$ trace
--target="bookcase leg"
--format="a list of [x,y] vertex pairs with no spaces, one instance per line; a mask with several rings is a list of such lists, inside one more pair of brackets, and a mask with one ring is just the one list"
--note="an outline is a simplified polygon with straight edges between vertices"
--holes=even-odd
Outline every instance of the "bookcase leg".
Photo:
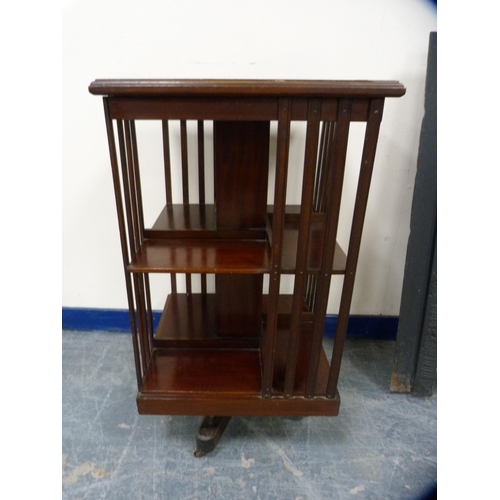
[[231,417],[206,416],[203,420],[196,436],[196,448],[194,452],[195,457],[201,457],[214,450],[228,423]]

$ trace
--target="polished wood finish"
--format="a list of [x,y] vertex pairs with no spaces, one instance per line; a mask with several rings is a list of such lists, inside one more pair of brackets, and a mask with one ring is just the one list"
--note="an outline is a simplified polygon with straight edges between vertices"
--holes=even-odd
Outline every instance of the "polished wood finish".
[[[132,120],[227,120],[234,121],[239,120],[243,121],[254,120],[278,120],[279,97],[256,98],[242,97],[231,98],[215,96],[209,98],[201,97],[180,97],[109,97],[108,96],[110,113],[113,119]],[[289,116],[291,120],[307,120],[308,99],[304,97],[298,97],[290,100]],[[351,120],[355,122],[366,121],[369,111],[370,99],[364,98],[358,98],[352,104]],[[328,98],[322,98],[321,121],[335,121],[338,107],[338,99]]]
[[158,239],[202,239],[247,240],[251,239],[262,240],[266,240],[267,236],[265,229],[249,228],[218,228],[216,222],[216,208],[214,204],[208,204],[204,205],[196,204],[184,205],[180,204],[166,205],[151,228],[146,228],[144,233],[145,238]]
[[223,240],[219,239],[211,240],[182,239],[176,240],[154,239],[146,239],[143,243],[127,267],[128,271],[136,273],[163,273],[167,272],[180,273],[229,273],[262,274],[269,271],[269,245],[266,241],[258,240]]
[[136,401],[139,414],[150,415],[193,415],[216,414],[222,416],[293,416],[302,417],[314,415],[321,416],[335,416],[339,414],[340,396],[330,399],[319,396],[313,399],[308,399],[301,397],[287,399],[282,397],[264,398],[260,394],[234,394],[212,393],[206,394],[194,393],[186,393],[173,395],[169,393],[145,394],[139,391]]
[[[281,398],[265,399],[261,397],[260,353],[258,349],[184,349],[155,349],[151,365],[137,398],[139,413],[143,414],[198,415],[205,413],[224,416],[236,416],[252,414],[262,416],[280,415],[285,408],[285,415],[300,416],[314,413],[315,404],[322,415],[337,415],[340,399],[328,400],[318,394],[319,399],[314,402],[303,398],[288,400]],[[328,362],[324,356],[324,369],[328,370]],[[319,387],[318,391],[324,391],[324,387]]]
[[399,97],[405,94],[405,87],[397,81],[341,81],[319,80],[188,80],[180,80],[146,79],[142,80],[124,79],[117,80],[109,79],[100,79],[90,83],[89,90],[93,95],[118,96],[139,96],[143,97],[154,96],[242,96],[313,97],[317,96],[326,97]]
[[[267,207],[268,230],[255,228],[227,229],[219,229],[216,224],[215,205],[209,204],[202,206],[197,204],[183,205],[166,205],[152,227],[144,230],[145,238],[154,240],[159,239],[181,240],[185,239],[206,240],[272,240],[273,206]],[[298,229],[300,218],[300,205],[286,205],[285,209],[282,247],[281,268],[282,274],[294,274],[299,236]],[[309,274],[319,274],[324,237],[325,213],[313,212],[311,215],[307,269]],[[343,274],[345,270],[346,256],[342,248],[336,243],[332,274]]]
[[[305,288],[308,271],[308,258],[311,234],[311,215],[313,208],[312,204],[315,184],[317,155],[320,129],[320,117],[321,101],[317,99],[311,99],[309,104],[305,154],[300,219],[298,233],[296,259],[296,274],[294,286],[291,327],[288,339],[288,345],[284,378],[284,395],[288,398],[292,397],[297,377],[296,371],[301,329],[302,329],[301,319]],[[320,352],[315,356],[320,359]]]
[[215,196],[216,214],[216,227],[222,229],[255,228],[265,228],[266,221],[270,126],[268,122],[251,121],[247,122],[237,121],[214,121],[214,128]]
[[[309,244],[308,251],[305,262],[300,262],[302,268],[302,272],[306,272],[308,275],[319,274],[324,240],[324,222],[317,223],[311,222],[309,229],[309,236],[305,237]],[[299,230],[293,224],[285,226],[283,241],[282,274],[296,274],[297,250],[299,239]],[[336,243],[334,259],[331,270],[332,274],[345,274],[346,256],[343,250],[338,243]]]
[[[236,335],[228,336],[222,336],[217,321],[218,294],[201,293],[185,294],[171,293],[168,297],[153,341],[155,347],[181,347],[204,348],[233,348],[237,347],[259,349],[259,339],[254,330],[250,332],[252,336],[248,337],[243,336],[242,330],[236,331]],[[261,308],[265,306],[261,303]]]
[[[245,230],[250,228],[265,230],[266,218],[270,123],[265,121],[214,121],[213,127],[214,139],[214,170],[216,225],[218,229]],[[263,277],[252,273],[238,275],[217,273],[215,279],[217,302],[217,329],[220,336],[261,336],[261,312]]]
[[266,326],[262,340],[263,375],[262,386],[262,396],[269,399],[272,394],[272,382],[274,363],[276,336],[278,324],[278,308],[281,274],[281,266],[283,247],[283,238],[285,218],[286,189],[287,185],[290,130],[290,100],[282,97],[279,102],[278,136],[276,157],[274,201],[272,228],[272,236],[269,240],[272,247],[272,259],[269,280],[268,312]]
[[155,349],[150,367],[141,388],[142,394],[192,394],[251,395],[258,395],[260,391],[260,362],[258,349],[191,349],[187,348],[173,349]]
[[[384,100],[404,95],[405,89],[399,82],[336,81],[159,80],[97,80],[89,86],[90,92],[103,97],[129,307],[138,387],[137,405],[140,414],[214,415],[207,425],[219,438],[220,418],[235,415],[337,415],[340,403],[337,385]],[[136,120],[158,120],[162,133],[165,205],[152,227],[145,227],[136,128]],[[367,123],[348,249],[345,253],[336,240],[343,192],[350,124],[359,120]],[[331,280],[333,274],[343,276],[339,318],[332,358],[328,359],[321,345]],[[171,273],[171,287],[158,328],[153,328],[150,273]],[[302,170],[289,172],[291,124],[298,120],[307,122]],[[290,176],[301,179],[301,201],[298,206],[285,203]],[[172,180],[174,168],[182,182],[182,203],[172,203]],[[206,157],[207,122],[213,124],[213,173]],[[175,130],[180,139],[181,164],[174,164],[170,153]],[[285,273],[294,276],[293,294],[283,295],[279,289]],[[276,152],[270,157],[270,121],[277,121]],[[196,156],[188,149],[189,135],[195,129]],[[213,174],[215,193],[207,193],[208,178]],[[185,277],[185,293],[178,292],[178,281]],[[270,182],[275,190],[268,201]],[[198,163],[195,176],[192,161]]]
[[216,274],[217,317],[216,328],[219,336],[228,337],[261,337],[262,323],[262,301],[263,275],[247,274]]

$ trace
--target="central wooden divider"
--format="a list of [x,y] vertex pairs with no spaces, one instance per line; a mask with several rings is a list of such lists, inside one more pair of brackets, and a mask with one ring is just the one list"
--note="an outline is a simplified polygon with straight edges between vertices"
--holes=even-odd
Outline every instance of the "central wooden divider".
[[[216,221],[216,228],[238,230],[244,229],[265,230],[266,224],[268,172],[269,164],[269,141],[270,125],[268,121],[215,121],[213,125],[214,131],[214,166]],[[216,326],[218,336],[232,337],[237,336],[261,336],[262,320],[261,316],[263,279],[263,274],[232,275],[228,274],[216,274]]]

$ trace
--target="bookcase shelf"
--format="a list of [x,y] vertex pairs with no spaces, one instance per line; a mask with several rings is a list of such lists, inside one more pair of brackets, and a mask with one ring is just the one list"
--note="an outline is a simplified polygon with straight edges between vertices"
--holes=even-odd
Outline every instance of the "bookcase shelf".
[[[317,387],[318,398],[295,398],[287,399],[278,396],[271,399],[262,399],[261,394],[261,365],[259,349],[156,349],[142,387],[137,396],[139,414],[199,415],[205,412],[212,415],[229,416],[243,416],[251,412],[257,416],[278,416],[284,414],[291,416],[305,416],[314,413],[332,416],[338,415],[340,403],[338,392],[335,397],[328,400],[322,396],[325,387]],[[328,363],[323,353],[320,369],[323,373],[328,370]],[[210,377],[206,376],[207,371],[214,371],[215,375]]]
[[267,241],[253,240],[235,240],[181,239],[177,240],[155,239],[145,239],[142,243],[133,259],[127,267],[128,271],[135,273],[182,273],[261,274],[269,272],[270,266],[269,245]]
[[[272,235],[262,229],[217,229],[216,222],[215,205],[178,204],[165,207],[152,227],[144,231],[145,241],[128,267],[130,272],[262,273],[268,273],[270,269],[270,243]],[[298,243],[300,213],[297,206],[286,206],[283,240],[282,273],[294,275]],[[315,213],[310,228],[310,237],[307,268],[308,274],[318,274],[320,269],[321,255],[323,249],[325,214]],[[332,274],[344,274],[347,255],[336,242]],[[272,211],[268,215],[268,226],[272,227]],[[238,253],[238,262],[231,257]]]

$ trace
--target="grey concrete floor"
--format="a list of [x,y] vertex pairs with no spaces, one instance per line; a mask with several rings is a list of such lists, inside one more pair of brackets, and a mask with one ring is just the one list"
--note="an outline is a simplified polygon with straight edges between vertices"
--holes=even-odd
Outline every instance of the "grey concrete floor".
[[[389,392],[389,384],[395,343],[386,341],[347,341],[339,386],[342,401],[339,417],[279,418],[232,418],[215,452],[200,458],[193,457],[196,432],[202,417],[138,416],[135,404],[136,383],[130,335],[100,332],[63,332],[62,363],[62,499],[72,500],[109,499],[124,500],[169,499],[176,500],[231,499],[279,500],[354,499],[423,499],[435,485],[437,472],[436,415],[437,396],[422,398]],[[332,341],[325,341],[325,349],[331,349]]]

